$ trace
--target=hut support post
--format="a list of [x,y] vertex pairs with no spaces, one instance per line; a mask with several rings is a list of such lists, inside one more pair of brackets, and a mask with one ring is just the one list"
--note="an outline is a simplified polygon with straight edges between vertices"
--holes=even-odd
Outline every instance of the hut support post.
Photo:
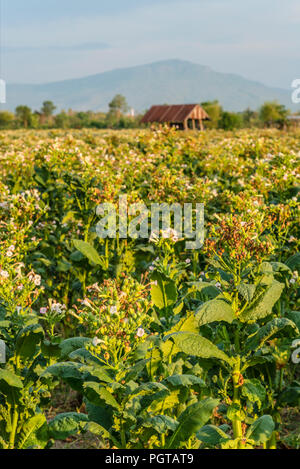
[[199,119],[200,126],[200,130],[203,131],[204,129],[203,123],[202,119]]

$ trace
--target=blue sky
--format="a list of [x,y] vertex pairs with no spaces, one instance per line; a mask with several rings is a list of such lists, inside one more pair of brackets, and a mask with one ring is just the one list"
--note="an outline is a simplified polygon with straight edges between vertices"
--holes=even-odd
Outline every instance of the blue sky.
[[166,59],[178,58],[209,66],[218,71],[238,74],[274,86],[289,88],[292,80],[300,77],[300,0],[103,0],[0,0],[2,13],[1,42],[1,75],[7,82],[40,83],[85,76],[117,68],[138,65]]

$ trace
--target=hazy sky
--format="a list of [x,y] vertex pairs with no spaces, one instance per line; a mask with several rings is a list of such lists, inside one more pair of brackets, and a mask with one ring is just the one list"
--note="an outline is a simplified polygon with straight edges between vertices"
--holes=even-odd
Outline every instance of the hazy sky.
[[275,86],[289,88],[292,80],[300,77],[300,0],[1,0],[1,75],[7,82],[40,83],[90,75],[116,68],[138,65],[166,59],[178,58],[209,66],[217,71],[237,73],[249,78]]

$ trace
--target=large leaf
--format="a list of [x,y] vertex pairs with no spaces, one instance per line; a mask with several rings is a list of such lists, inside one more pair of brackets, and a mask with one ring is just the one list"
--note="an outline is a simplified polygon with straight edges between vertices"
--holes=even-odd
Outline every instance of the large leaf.
[[250,306],[239,316],[240,320],[245,322],[249,321],[253,322],[264,317],[269,315],[272,313],[272,309],[274,305],[280,297],[283,291],[284,285],[274,279],[271,284],[267,286],[264,292],[258,296]]
[[289,258],[286,263],[289,268],[293,271],[297,270],[300,274],[300,253],[298,252]]
[[87,242],[80,240],[73,239],[73,243],[75,248],[91,261],[93,263],[97,265],[101,265],[103,264],[103,260],[99,255],[95,248],[90,244]]
[[64,440],[70,436],[75,434],[84,429],[89,419],[87,415],[73,412],[59,414],[51,420],[48,424],[48,428],[49,434],[51,438]]
[[205,386],[205,382],[201,379],[196,376],[192,375],[184,374],[177,374],[168,377],[163,380],[161,384],[170,385],[173,387],[192,387],[196,385],[201,386]]
[[215,358],[223,360],[231,365],[233,360],[229,357],[221,350],[209,340],[197,334],[181,332],[173,334],[170,338],[174,341],[177,348],[183,352],[189,355],[204,358]]
[[197,432],[197,437],[201,442],[211,446],[214,446],[219,445],[225,442],[231,438],[227,435],[223,429],[224,426],[227,430],[229,427],[225,425],[221,426],[223,427],[219,427],[212,425],[205,425],[205,426],[201,428],[199,432]]
[[82,391],[82,385],[84,381],[87,374],[87,367],[79,363],[73,362],[62,362],[64,363],[59,363],[52,365],[46,369],[42,375],[42,378],[48,379],[52,377],[59,378],[66,382],[68,384],[74,389],[78,391]]
[[172,418],[165,415],[158,415],[149,418],[142,423],[143,427],[150,428],[156,431],[156,432],[160,434],[164,434],[170,431],[174,432],[177,428],[178,424],[178,422]]
[[246,435],[246,439],[253,440],[256,444],[260,444],[264,443],[269,440],[275,427],[274,421],[270,415],[264,415],[256,420],[248,429]]
[[158,272],[155,272],[151,278],[153,281],[151,287],[151,298],[154,305],[161,309],[168,306],[172,305],[176,302],[177,298],[177,291],[176,286],[174,281],[166,277]]
[[83,337],[75,337],[67,339],[66,339],[61,342],[60,346],[62,359],[68,358],[69,356],[72,352],[82,348],[87,344],[91,343],[93,341],[89,338]]
[[248,338],[245,344],[245,351],[254,351],[262,347],[266,341],[278,334],[282,332],[283,330],[287,329],[294,335],[298,333],[298,330],[294,322],[286,318],[275,318],[270,321],[259,329],[256,333]]
[[172,334],[174,332],[178,332],[182,331],[187,332],[198,332],[199,328],[199,327],[196,320],[194,312],[189,312],[174,325],[168,332],[168,334]]
[[230,305],[223,299],[214,299],[206,302],[197,309],[195,317],[197,322],[199,326],[217,321],[224,321],[230,323],[235,319],[234,313]]
[[199,282],[189,282],[188,285],[189,287],[190,285],[194,288],[189,289],[189,291],[193,291],[195,289],[200,292],[204,295],[212,299],[220,295],[220,290],[211,282],[207,282],[201,281],[203,282],[197,281]]
[[19,438],[18,445],[18,449],[36,448],[41,449],[45,447],[48,442],[49,438],[46,417],[42,414],[37,414],[25,422],[22,428]]
[[261,408],[266,396],[266,390],[265,388],[258,379],[245,379],[243,384],[241,388],[242,395],[247,398],[250,402],[255,403],[256,403],[259,409]]
[[295,323],[299,331],[300,331],[300,311],[291,311],[287,313],[286,312],[286,317]]
[[21,330],[18,335],[16,341],[16,348],[15,352],[17,356],[21,357],[25,360],[27,359],[34,358],[36,351],[36,346],[40,343],[44,336],[44,332],[42,327],[38,324],[32,324]]
[[88,422],[86,426],[84,428],[85,431],[88,431],[96,435],[109,440],[118,448],[122,450],[121,445],[111,433],[105,428],[100,424],[93,422]]
[[20,378],[11,371],[10,370],[2,369],[0,367],[0,393],[1,393],[8,397],[10,402],[13,402],[14,398],[14,394],[13,390],[17,390],[23,388],[23,384]]
[[241,296],[249,303],[250,303],[254,296],[256,290],[256,286],[254,284],[244,283],[240,283],[237,287],[237,289]]
[[187,407],[183,413],[179,417],[178,422],[178,426],[173,434],[166,443],[166,448],[178,448],[181,444],[185,442],[199,430],[210,418],[214,409],[219,403],[219,401],[215,399],[209,398],[199,402],[198,402]]
[[83,386],[84,390],[84,394],[88,401],[95,405],[102,406],[107,405],[119,410],[119,405],[115,398],[109,390],[104,387],[100,383],[94,382],[85,382]]

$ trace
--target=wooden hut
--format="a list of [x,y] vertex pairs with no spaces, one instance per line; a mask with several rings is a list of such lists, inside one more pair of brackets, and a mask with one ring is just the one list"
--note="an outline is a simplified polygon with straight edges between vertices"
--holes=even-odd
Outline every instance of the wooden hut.
[[165,123],[171,126],[175,126],[179,129],[184,130],[190,129],[195,130],[204,130],[203,120],[211,120],[209,116],[199,104],[186,104],[182,105],[153,105],[143,117],[141,123]]

